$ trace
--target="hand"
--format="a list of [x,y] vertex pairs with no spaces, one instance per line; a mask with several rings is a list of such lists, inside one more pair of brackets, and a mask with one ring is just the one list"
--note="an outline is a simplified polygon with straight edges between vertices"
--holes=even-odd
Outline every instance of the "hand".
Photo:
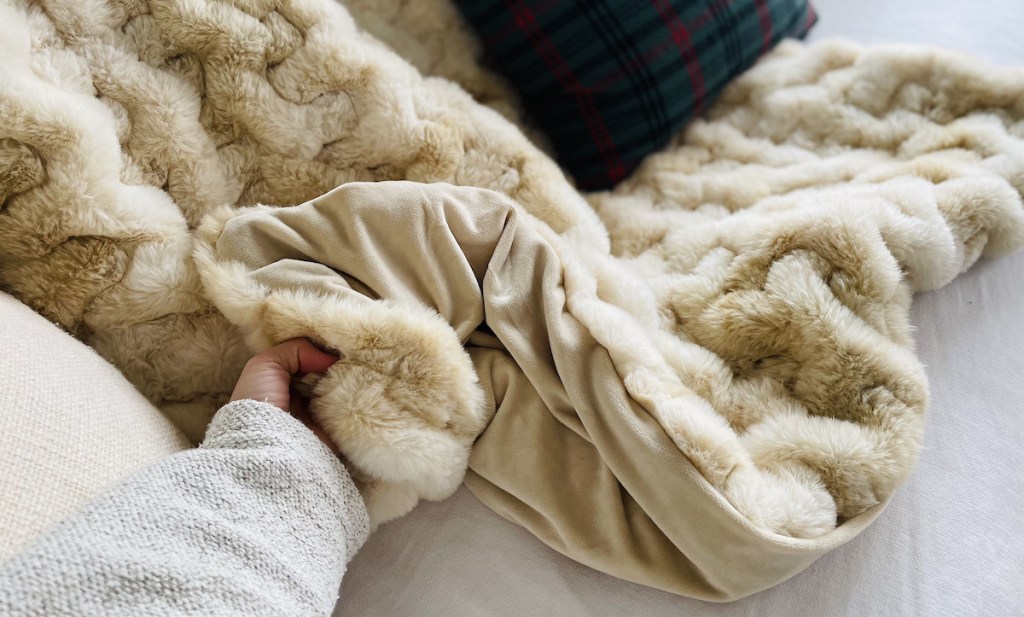
[[320,350],[303,337],[283,342],[252,357],[245,366],[231,396],[231,401],[249,399],[270,403],[291,414],[308,426],[328,448],[337,454],[338,448],[313,419],[308,410],[308,402],[291,387],[293,376],[299,374],[324,372],[337,361],[338,357]]

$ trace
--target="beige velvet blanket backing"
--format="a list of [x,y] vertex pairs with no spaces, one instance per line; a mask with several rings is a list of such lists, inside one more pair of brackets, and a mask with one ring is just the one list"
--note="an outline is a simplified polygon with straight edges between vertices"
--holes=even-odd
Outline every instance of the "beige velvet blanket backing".
[[[912,292],[943,285],[984,255],[994,256],[1024,244],[1024,73],[934,49],[785,44],[731,86],[712,110],[613,192],[582,196],[516,125],[515,105],[497,79],[473,63],[473,42],[445,2],[352,4],[365,26],[410,57],[411,65],[358,26],[344,7],[328,0],[0,0],[0,286],[95,347],[168,414],[198,437],[251,351],[298,334],[317,338],[346,356],[316,387],[315,410],[342,444],[378,523],[405,512],[420,498],[443,499],[464,477],[481,498],[561,551],[614,574],[683,594],[722,600],[749,594],[790,576],[867,524],[911,470],[919,446],[927,395],[926,375],[913,353],[907,312]],[[387,180],[446,183],[490,191],[435,185],[346,183]]]
[[[823,483],[805,471],[806,486],[778,480],[797,465],[754,469],[741,443],[719,444],[720,452],[687,457],[686,447],[717,428],[685,416],[705,403],[684,389],[668,392],[671,376],[655,374],[657,347],[629,309],[638,299],[616,294],[601,298],[591,267],[572,254],[573,247],[554,234],[535,229],[508,198],[490,191],[439,184],[349,183],[312,202],[292,208],[254,208],[217,214],[203,223],[197,257],[209,292],[229,319],[241,326],[253,348],[302,335],[341,351],[342,358],[317,385],[313,409],[359,477],[373,518],[379,521],[403,514],[421,497],[439,500],[458,487],[469,459],[468,485],[488,506],[525,525],[555,548],[585,563],[625,578],[694,597],[725,599],[743,596],[786,579],[866,525],[881,509],[878,501],[834,532],[836,512]],[[690,433],[682,443],[659,423],[675,406]],[[733,466],[724,482],[693,464],[707,464],[714,453]],[[737,488],[760,492],[739,511],[722,494],[735,498]],[[791,525],[775,532],[756,526],[768,512]],[[783,534],[823,536],[806,541]],[[917,415],[899,421],[915,427]]]

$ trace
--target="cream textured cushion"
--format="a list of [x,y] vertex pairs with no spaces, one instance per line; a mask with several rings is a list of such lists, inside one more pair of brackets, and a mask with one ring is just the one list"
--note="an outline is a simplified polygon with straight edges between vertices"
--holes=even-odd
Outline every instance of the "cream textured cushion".
[[112,366],[100,356],[10,296],[0,292],[0,418],[0,560],[10,557],[47,529],[111,485],[160,458],[188,447],[185,437]]

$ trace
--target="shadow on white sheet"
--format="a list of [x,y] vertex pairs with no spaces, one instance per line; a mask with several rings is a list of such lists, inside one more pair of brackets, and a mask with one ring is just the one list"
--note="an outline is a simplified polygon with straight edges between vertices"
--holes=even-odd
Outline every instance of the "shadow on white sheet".
[[[769,616],[861,617],[926,615],[930,617],[1021,617],[1024,613],[1024,266],[1024,252],[992,262],[983,262],[943,289],[919,296],[912,307],[918,350],[928,368],[932,394],[924,448],[918,469],[873,527],[787,583],[733,604],[713,606],[622,581],[586,568],[552,551],[523,529],[491,513],[464,488],[444,503],[423,503],[411,515],[382,527],[349,567],[336,616],[519,616]],[[900,42],[932,44],[964,50],[1001,64],[1024,64],[1024,0],[991,0],[982,4],[961,0],[816,0],[821,18],[810,40],[840,35],[864,43]]]

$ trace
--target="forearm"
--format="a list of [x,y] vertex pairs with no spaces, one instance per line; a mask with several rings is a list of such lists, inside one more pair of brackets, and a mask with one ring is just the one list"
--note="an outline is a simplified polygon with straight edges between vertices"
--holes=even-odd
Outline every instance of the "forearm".
[[171,615],[194,614],[243,615],[328,615],[334,605],[345,564],[367,537],[368,523],[362,500],[340,462],[298,421],[269,404],[243,400],[225,406],[213,420],[202,447],[175,455],[137,474],[87,506],[25,552],[0,566],[0,615]]

